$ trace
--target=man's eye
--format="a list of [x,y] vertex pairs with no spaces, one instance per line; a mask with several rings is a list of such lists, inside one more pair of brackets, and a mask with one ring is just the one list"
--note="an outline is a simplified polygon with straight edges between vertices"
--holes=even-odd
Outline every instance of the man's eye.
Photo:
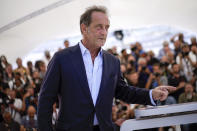
[[108,31],[109,27],[106,27],[106,31]]
[[97,29],[102,29],[102,27],[101,26],[97,26]]

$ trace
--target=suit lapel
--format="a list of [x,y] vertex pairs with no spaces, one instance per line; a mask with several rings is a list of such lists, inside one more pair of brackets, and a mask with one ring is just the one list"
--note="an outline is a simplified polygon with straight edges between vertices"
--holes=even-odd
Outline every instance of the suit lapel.
[[89,88],[86,74],[85,67],[82,56],[81,51],[78,43],[75,47],[76,48],[73,48],[71,55],[71,61],[75,70],[76,70],[76,75],[77,75],[82,88],[83,88],[84,92],[88,98],[91,102],[93,105],[93,100],[92,100]]

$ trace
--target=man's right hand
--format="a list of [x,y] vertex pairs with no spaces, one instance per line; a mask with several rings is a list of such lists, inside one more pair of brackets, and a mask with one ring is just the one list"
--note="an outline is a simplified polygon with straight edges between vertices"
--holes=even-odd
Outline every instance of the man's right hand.
[[170,86],[160,86],[156,87],[156,88],[152,90],[152,96],[154,100],[158,100],[163,101],[167,99],[169,92],[175,91],[176,89],[176,87]]

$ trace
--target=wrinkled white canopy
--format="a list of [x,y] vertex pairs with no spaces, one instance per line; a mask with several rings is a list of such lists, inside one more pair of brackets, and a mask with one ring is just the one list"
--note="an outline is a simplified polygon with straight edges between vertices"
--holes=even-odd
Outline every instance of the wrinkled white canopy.
[[30,51],[46,41],[52,40],[56,38],[65,38],[74,35],[80,35],[79,24],[79,18],[82,13],[88,7],[92,5],[105,5],[109,10],[111,25],[110,30],[119,29],[123,29],[140,27],[146,25],[167,25],[180,28],[187,30],[191,32],[197,32],[197,0],[1,0],[0,3],[0,55],[5,54],[10,62],[13,63],[18,56],[24,58]]

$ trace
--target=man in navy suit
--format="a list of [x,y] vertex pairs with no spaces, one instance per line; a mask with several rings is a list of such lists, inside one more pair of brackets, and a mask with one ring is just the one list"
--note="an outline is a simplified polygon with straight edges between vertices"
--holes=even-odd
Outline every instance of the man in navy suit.
[[53,110],[52,106],[58,96],[60,106],[56,128],[57,131],[114,131],[115,129],[114,125],[112,122],[112,103],[114,97],[129,103],[135,103],[149,105],[154,105],[154,100],[162,100],[166,99],[169,90],[173,90],[173,88],[166,86],[158,87],[149,91],[149,90],[133,87],[126,84],[121,74],[120,67],[120,63],[118,59],[101,48],[105,43],[110,25],[106,10],[107,9],[103,7],[94,6],[89,8],[81,15],[80,22],[80,27],[83,38],[76,46],[70,47],[61,51],[56,53],[49,64],[45,78],[42,83],[42,87],[40,92],[38,108],[38,126],[40,131],[52,131],[52,114]]

